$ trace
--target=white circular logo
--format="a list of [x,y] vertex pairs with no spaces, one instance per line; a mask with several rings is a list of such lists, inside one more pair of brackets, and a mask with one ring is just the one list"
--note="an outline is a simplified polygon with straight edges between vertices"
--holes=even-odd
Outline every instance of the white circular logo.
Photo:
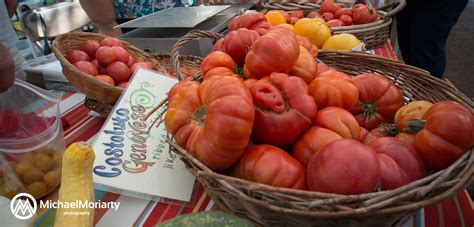
[[[17,195],[11,200],[10,204],[10,208],[12,213],[15,217],[19,219],[24,220],[28,219],[34,216],[37,210],[37,203],[34,197],[31,195],[27,193],[21,193]],[[29,200],[31,200],[33,204],[31,204]],[[22,198],[26,196],[26,199]]]

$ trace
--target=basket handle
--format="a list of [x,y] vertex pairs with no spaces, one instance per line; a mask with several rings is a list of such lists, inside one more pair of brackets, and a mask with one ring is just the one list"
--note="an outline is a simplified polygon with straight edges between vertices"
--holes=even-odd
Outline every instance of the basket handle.
[[179,39],[173,46],[171,52],[171,62],[177,76],[180,81],[183,80],[182,74],[180,69],[179,56],[179,52],[182,47],[187,43],[192,40],[202,38],[210,38],[215,40],[219,40],[219,39],[224,37],[224,36],[218,33],[208,31],[198,30],[197,29],[191,31]]
[[376,10],[381,10],[385,11],[385,9],[394,5],[397,4],[391,11],[386,13],[384,16],[385,17],[391,17],[393,16],[400,11],[406,6],[406,0],[400,0],[397,2],[395,2],[391,4],[389,4],[385,6],[378,9]]

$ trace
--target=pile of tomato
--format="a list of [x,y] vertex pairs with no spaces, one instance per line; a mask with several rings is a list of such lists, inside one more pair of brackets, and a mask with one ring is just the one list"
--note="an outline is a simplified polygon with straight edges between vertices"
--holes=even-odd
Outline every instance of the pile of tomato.
[[301,10],[290,11],[272,10],[267,13],[266,16],[274,25],[280,21],[282,23],[295,24],[299,20],[303,18],[323,18],[328,27],[335,27],[356,25],[372,23],[381,19],[381,15],[372,7],[361,3],[355,4],[350,8],[343,8],[337,4],[332,0],[324,0],[321,4],[319,10],[311,11],[306,13]]
[[177,83],[168,93],[168,110],[164,120],[166,128],[174,137],[176,142],[212,170],[228,173],[235,177],[273,186],[342,194],[358,194],[393,189],[424,177],[432,171],[446,168],[474,144],[474,120],[472,112],[460,104],[448,100],[433,104],[426,101],[413,102],[406,105],[401,91],[393,82],[383,75],[368,73],[353,76],[316,62],[317,48],[304,37],[299,37],[282,27],[266,27],[266,21],[237,18],[228,25],[230,32],[215,44],[212,51],[201,63],[202,82],[188,80]]
[[95,78],[108,84],[122,88],[126,87],[130,78],[138,66],[147,69],[154,70],[155,68],[150,62],[139,62],[131,56],[129,54],[123,47],[123,42],[116,38],[108,37],[99,42],[94,40],[87,40],[81,45],[80,50],[74,49],[67,52],[66,59],[79,70],[94,77]]

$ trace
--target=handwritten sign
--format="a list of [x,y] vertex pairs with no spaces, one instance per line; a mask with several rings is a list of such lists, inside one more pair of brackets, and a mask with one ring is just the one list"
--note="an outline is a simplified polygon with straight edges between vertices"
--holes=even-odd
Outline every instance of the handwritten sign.
[[99,188],[110,187],[111,191],[123,190],[127,192],[156,196],[185,201],[189,201],[193,190],[194,178],[181,161],[175,154],[169,152],[169,146],[166,142],[167,135],[163,123],[158,127],[152,125],[158,114],[166,111],[164,107],[155,112],[149,119],[145,119],[146,115],[166,97],[168,91],[178,80],[166,75],[142,69],[138,69],[109,116],[93,146],[96,153],[96,157],[93,170],[94,182]]

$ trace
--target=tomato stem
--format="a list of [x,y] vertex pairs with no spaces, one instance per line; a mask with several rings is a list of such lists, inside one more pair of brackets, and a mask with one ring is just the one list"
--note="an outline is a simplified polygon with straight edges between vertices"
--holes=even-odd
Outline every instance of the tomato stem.
[[361,108],[363,112],[363,113],[366,118],[374,114],[375,113],[376,113],[377,106],[373,103],[365,103],[363,104],[362,104]]
[[399,132],[395,124],[383,123],[378,127],[381,127],[383,131],[384,134],[391,137],[395,137]]
[[196,121],[201,127],[204,123],[206,118],[207,111],[207,107],[208,106],[204,105],[202,106],[201,106],[194,111],[194,121]]
[[411,119],[413,120],[409,120],[407,124],[408,127],[403,130],[407,132],[410,133],[415,134],[417,133],[425,127],[425,120],[415,119]]

